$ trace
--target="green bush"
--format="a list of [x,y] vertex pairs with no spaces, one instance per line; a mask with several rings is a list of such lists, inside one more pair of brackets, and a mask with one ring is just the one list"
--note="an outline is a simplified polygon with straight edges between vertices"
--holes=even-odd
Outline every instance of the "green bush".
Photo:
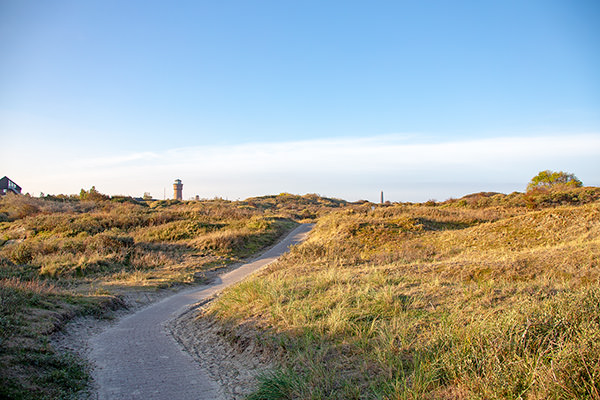
[[528,190],[543,188],[562,187],[564,188],[581,187],[582,183],[574,174],[561,171],[556,172],[556,171],[545,170],[538,173],[530,182],[527,187]]

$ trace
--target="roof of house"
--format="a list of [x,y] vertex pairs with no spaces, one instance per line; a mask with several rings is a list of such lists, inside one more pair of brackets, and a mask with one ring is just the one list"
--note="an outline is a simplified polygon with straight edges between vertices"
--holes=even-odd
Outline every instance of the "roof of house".
[[8,188],[9,186],[9,182],[13,183],[19,193],[22,188],[17,184],[6,176],[4,176],[4,177],[0,179],[0,188]]

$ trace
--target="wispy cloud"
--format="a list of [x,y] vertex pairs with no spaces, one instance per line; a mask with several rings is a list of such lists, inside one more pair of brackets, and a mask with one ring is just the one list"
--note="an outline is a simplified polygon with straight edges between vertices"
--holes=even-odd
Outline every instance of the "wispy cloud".
[[507,160],[546,160],[552,158],[562,158],[597,155],[600,149],[600,134],[568,136],[508,137],[434,143],[409,143],[404,136],[385,136],[368,138],[324,139],[289,142],[261,143],[215,146],[202,146],[170,149],[161,153],[146,152],[114,157],[92,159],[87,162],[91,165],[116,166],[134,162],[152,164],[159,161],[162,166],[167,165],[191,168],[202,166],[210,168],[218,166],[220,170],[237,170],[241,167],[250,168],[255,171],[271,171],[274,166],[287,170],[301,168],[305,170],[320,170],[324,168],[345,171],[362,170],[366,168],[380,170],[382,165],[407,166],[419,169],[425,165],[452,165],[475,164]]
[[[392,135],[358,138],[345,138],[178,148],[157,152],[142,152],[106,157],[94,157],[83,159],[72,159],[67,163],[78,168],[60,168],[62,173],[52,175],[51,169],[31,171],[31,185],[49,181],[56,187],[53,192],[75,192],[80,187],[95,185],[105,192],[139,195],[148,190],[157,198],[170,193],[170,185],[175,178],[183,179],[185,196],[198,194],[202,197],[222,196],[236,198],[287,191],[298,193],[313,192],[350,199],[367,198],[376,199],[379,190],[385,190],[390,200],[423,200],[429,198],[441,199],[478,190],[510,191],[523,189],[530,178],[540,169],[563,169],[575,173],[588,184],[600,185],[600,133],[565,136],[505,137],[430,143],[418,143],[414,137],[403,135]],[[65,179],[77,186],[67,187]]]

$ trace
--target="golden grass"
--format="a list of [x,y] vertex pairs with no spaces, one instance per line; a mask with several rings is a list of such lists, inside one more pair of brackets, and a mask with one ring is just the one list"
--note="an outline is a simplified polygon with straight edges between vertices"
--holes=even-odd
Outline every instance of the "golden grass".
[[225,292],[209,311],[213,317],[255,330],[263,345],[282,356],[282,370],[265,380],[254,398],[380,398],[399,399],[436,398],[599,398],[600,375],[600,203],[530,211],[524,208],[486,208],[399,206],[345,210],[321,218],[309,240],[261,274]]
[[[238,203],[223,201],[157,203],[150,207],[138,204],[105,201],[85,203],[72,201],[67,203],[30,198],[25,196],[9,196],[0,200],[0,209],[11,221],[0,223],[0,261],[5,267],[0,269],[0,278],[14,276],[31,279],[41,276],[74,283],[92,280],[109,284],[115,275],[121,283],[126,276],[137,277],[126,280],[133,285],[152,286],[193,281],[194,273],[215,268],[253,254],[274,241],[280,234],[291,226],[291,222],[278,218],[271,213],[267,215],[260,209],[242,209]],[[142,275],[150,278],[141,280]]]
[[[54,353],[45,340],[47,334],[78,313],[100,315],[119,304],[118,293],[131,290],[147,290],[194,281],[198,276],[261,250],[294,224],[288,218],[319,220],[310,240],[256,277],[227,292],[212,308],[212,317],[227,320],[258,335],[258,346],[280,355],[281,369],[266,377],[254,398],[392,398],[597,398],[600,367],[597,362],[600,316],[598,300],[600,246],[598,188],[580,188],[564,192],[550,191],[521,194],[479,194],[438,204],[378,206],[362,202],[354,204],[312,195],[298,196],[285,193],[233,202],[217,199],[198,202],[157,201],[147,205],[129,201],[78,201],[64,196],[45,200],[12,195],[0,199],[0,362],[9,374],[0,377],[0,396],[68,397],[85,383],[86,376],[78,363]],[[559,204],[573,205],[554,208],[542,208]]]
[[81,314],[104,315],[114,307],[123,305],[118,296],[139,290],[153,290],[174,285],[189,284],[203,279],[203,272],[210,271],[247,257],[274,243],[280,235],[293,227],[296,223],[262,208],[243,209],[240,203],[218,200],[199,202],[155,202],[149,206],[131,201],[110,201],[80,202],[68,197],[59,200],[39,199],[24,196],[8,196],[0,198],[0,370],[0,398],[69,398],[85,385],[87,377],[80,362],[56,353],[48,344],[47,336],[75,316]]

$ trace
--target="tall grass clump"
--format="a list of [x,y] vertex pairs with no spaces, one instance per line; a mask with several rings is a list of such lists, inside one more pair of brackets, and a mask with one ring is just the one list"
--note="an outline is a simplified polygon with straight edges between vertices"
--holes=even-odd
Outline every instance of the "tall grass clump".
[[479,202],[471,204],[397,205],[382,207],[356,206],[321,217],[309,239],[259,275],[226,291],[209,309],[208,317],[220,320],[233,340],[255,336],[256,346],[278,358],[279,369],[262,377],[253,398],[374,399],[469,399],[474,398],[507,399],[599,399],[600,385],[600,202],[591,202],[581,205],[549,205],[532,208],[519,204],[481,206]]

